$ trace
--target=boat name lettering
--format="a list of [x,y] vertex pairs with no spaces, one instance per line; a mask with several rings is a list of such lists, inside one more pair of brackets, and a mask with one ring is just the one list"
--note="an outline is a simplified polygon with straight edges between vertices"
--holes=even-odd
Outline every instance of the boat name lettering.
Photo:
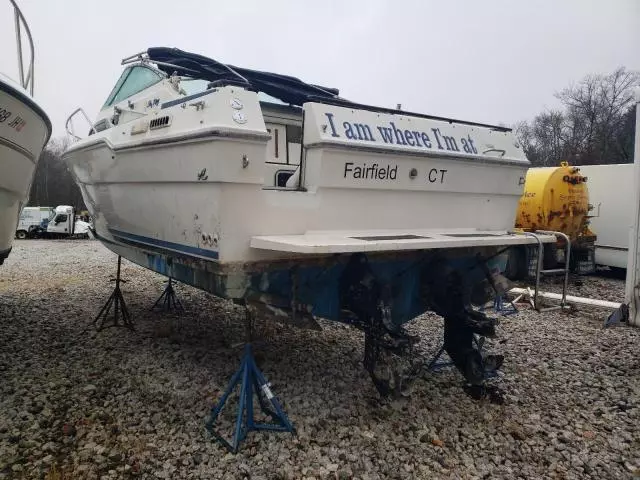
[[0,106],[0,123],[4,123],[7,119],[11,117],[12,113],[12,112]]
[[[344,166],[343,178],[382,180],[397,180],[398,165],[391,166],[391,165],[382,166],[376,163],[372,164],[365,163],[357,165],[352,162],[346,162]],[[426,175],[428,182],[433,183],[444,183],[448,169],[431,168]]]
[[448,171],[445,169],[441,169],[431,168],[428,174],[428,179],[430,183],[434,183],[438,182],[442,184],[443,182],[444,184],[445,173]]
[[356,165],[352,162],[346,162],[344,169],[344,178],[365,179],[383,180],[387,179],[394,180],[397,178],[397,174],[398,166],[391,167],[391,165],[384,166],[380,166],[376,163],[369,165],[365,163],[361,165]]
[[5,123],[12,118],[12,112],[3,107],[0,106],[0,124],[5,124],[9,127],[19,132],[25,127],[27,122],[21,117],[17,114],[9,123]]
[[9,127],[14,129],[18,132],[19,132],[25,127],[27,122],[19,116],[16,116],[8,125]]
[[371,126],[367,124],[347,121],[341,122],[335,118],[333,113],[325,112],[331,136],[335,138],[340,138],[344,137],[349,140],[404,146],[408,146],[431,150],[441,150],[457,152],[464,152],[468,154],[479,154],[474,141],[470,135],[466,137],[455,137],[445,134],[438,128],[431,128],[429,132],[417,130],[402,129],[397,127],[393,121],[383,125],[377,125]]

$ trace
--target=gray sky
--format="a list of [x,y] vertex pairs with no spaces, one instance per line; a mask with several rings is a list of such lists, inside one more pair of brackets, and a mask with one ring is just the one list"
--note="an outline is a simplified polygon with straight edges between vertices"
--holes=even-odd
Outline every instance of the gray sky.
[[[51,117],[55,135],[63,135],[66,116],[79,105],[93,118],[121,73],[120,59],[153,46],[175,47],[205,55],[226,63],[296,76],[306,81],[340,89],[341,95],[354,101],[392,107],[399,103],[407,110],[483,122],[513,124],[555,105],[554,92],[590,73],[607,73],[619,66],[640,70],[640,0],[334,0],[314,1],[214,0],[17,0],[34,35],[36,54],[35,96]],[[9,2],[0,2],[0,70],[17,79],[12,25]]]

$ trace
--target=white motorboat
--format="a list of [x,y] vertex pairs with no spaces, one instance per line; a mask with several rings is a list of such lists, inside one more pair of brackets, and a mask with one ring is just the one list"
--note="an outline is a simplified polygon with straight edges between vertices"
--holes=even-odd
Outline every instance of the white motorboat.
[[[318,317],[355,324],[365,330],[368,352],[378,351],[380,332],[404,339],[401,325],[430,309],[461,324],[485,321],[471,312],[469,295],[487,285],[487,270],[504,267],[502,251],[511,245],[533,243],[535,239],[511,232],[529,163],[509,128],[356,104],[340,97],[337,90],[306,83],[296,78],[226,65],[206,57],[172,48],[152,48],[123,60],[125,68],[85,138],[76,135],[72,122],[79,109],[68,118],[67,131],[76,138],[64,155],[94,220],[96,237],[117,254],[150,269],[222,297],[263,306],[262,312],[294,322]],[[472,361],[468,355],[453,353],[458,364]],[[456,342],[470,347],[470,336]],[[456,349],[449,340],[447,352]]]
[[[31,185],[39,157],[51,134],[51,123],[47,115],[33,98],[34,64],[34,51],[32,38],[25,20],[14,0],[9,0],[13,6],[15,17],[15,24],[18,56],[19,82],[14,81],[4,74],[0,74],[0,265],[7,257],[12,247],[20,212],[29,195]],[[23,28],[27,36],[31,55],[29,67],[25,75],[22,54],[22,37],[21,32]]]

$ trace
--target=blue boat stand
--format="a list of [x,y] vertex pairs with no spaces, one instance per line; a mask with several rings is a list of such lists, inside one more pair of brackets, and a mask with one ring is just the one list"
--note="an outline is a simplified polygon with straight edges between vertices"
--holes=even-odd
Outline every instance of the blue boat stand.
[[[434,356],[428,365],[427,370],[435,372],[443,368],[449,367],[454,365],[452,361],[439,361],[442,356],[446,353],[444,343]],[[481,352],[484,344],[485,338],[474,334],[473,340],[477,348]]]
[[[440,360],[442,355],[446,354],[445,347],[443,344],[438,351],[434,356],[427,366],[427,370],[435,373],[436,372],[444,368],[449,367],[454,365],[452,361],[446,361]],[[482,351],[485,341],[485,337],[474,335],[473,340],[479,352],[483,352]],[[485,378],[488,379],[494,378],[498,376],[498,372],[494,370],[486,370],[485,373]]]
[[[213,437],[228,449],[232,453],[237,453],[239,443],[245,439],[248,432],[261,430],[270,431],[295,433],[295,428],[288,418],[276,396],[272,392],[269,384],[257,366],[252,352],[251,333],[251,315],[247,306],[246,320],[247,341],[244,347],[244,352],[240,367],[233,376],[226,390],[216,405],[212,408],[210,417],[206,424],[206,428]],[[231,443],[221,436],[213,427],[226,402],[238,383],[241,383],[238,410],[235,427],[235,433]],[[259,423],[255,422],[253,400],[254,394],[257,398],[262,412],[272,418],[273,423]]]
[[[509,306],[505,307],[505,301],[502,295],[496,295],[493,304],[493,308],[495,312],[500,313],[504,316],[514,314],[519,312],[515,304],[515,300],[507,300],[508,305]],[[484,305],[478,309],[481,311],[488,309],[487,305]]]

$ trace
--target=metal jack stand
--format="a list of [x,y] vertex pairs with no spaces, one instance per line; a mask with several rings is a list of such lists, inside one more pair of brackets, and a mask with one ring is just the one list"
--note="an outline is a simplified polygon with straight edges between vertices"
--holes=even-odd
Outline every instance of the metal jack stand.
[[[118,327],[123,326],[135,332],[135,329],[125,302],[124,298],[120,289],[120,283],[126,283],[126,281],[121,279],[121,257],[118,255],[117,271],[117,275],[115,279],[110,279],[110,281],[115,281],[115,287],[113,292],[94,320],[97,331],[101,331],[105,328],[112,327]],[[105,326],[107,320],[112,307],[114,308],[113,323]],[[119,323],[120,312],[122,315],[122,324]]]
[[[247,340],[244,347],[244,353],[239,370],[234,374],[225,392],[218,403],[212,408],[210,418],[205,425],[210,434],[221,443],[232,453],[237,453],[239,443],[246,438],[247,432],[262,430],[295,433],[295,429],[283,410],[279,402],[270,389],[266,380],[256,364],[253,356],[251,338],[252,318],[251,313],[247,307],[245,320]],[[213,425],[218,417],[231,393],[241,381],[240,396],[233,443],[229,442],[213,429]],[[256,423],[254,416],[254,408],[253,401],[254,393],[257,398],[262,412],[272,418],[275,423]]]
[[177,298],[175,290],[174,290],[171,277],[170,276],[168,282],[163,292],[151,308],[152,311],[159,307],[163,310],[169,312],[173,310],[180,311],[185,311],[179,299]]

